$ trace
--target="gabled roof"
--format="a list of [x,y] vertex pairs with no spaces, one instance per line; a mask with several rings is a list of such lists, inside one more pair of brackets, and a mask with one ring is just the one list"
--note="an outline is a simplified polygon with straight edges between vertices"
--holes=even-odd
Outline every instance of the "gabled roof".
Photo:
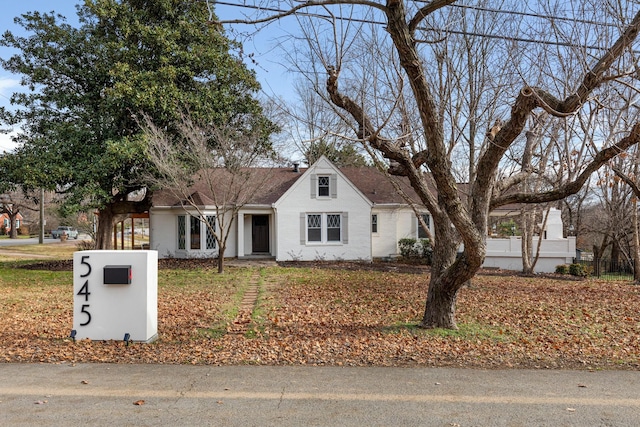
[[[366,198],[371,202],[378,205],[402,205],[407,203],[396,190],[386,175],[374,167],[343,167],[338,169],[353,185]],[[245,204],[250,205],[261,205],[270,206],[275,203],[298,181],[308,169],[300,169],[296,171],[292,168],[251,168],[252,180],[265,183]],[[202,205],[211,205],[215,203],[207,183],[203,181],[197,181],[190,189],[191,195],[196,203],[202,202]],[[153,206],[180,206],[181,199],[165,190],[159,190],[154,193]],[[418,197],[406,178],[393,176],[392,178],[409,197],[417,203],[420,202]]]
[[257,174],[255,178],[266,181],[266,185],[252,198],[249,204],[258,204],[271,205],[281,198],[284,194],[302,175],[306,169],[298,169],[298,173],[291,168],[275,168],[271,169],[265,169],[262,174]]
[[[369,200],[375,204],[407,204],[403,198],[396,190],[386,175],[374,167],[344,167],[339,169]],[[391,178],[403,191],[409,198],[417,203],[419,202],[419,198],[409,183],[408,179],[401,177],[392,176]]]
[[[373,167],[343,167],[338,169],[362,195],[375,205],[407,205],[406,201],[400,195],[384,173]],[[261,183],[260,189],[252,195],[244,205],[271,206],[279,200],[304,174],[309,169],[305,168],[250,168],[252,182]],[[190,196],[198,206],[214,206],[215,202],[208,184],[203,180],[195,182],[190,189]],[[158,190],[154,192],[153,207],[177,207],[188,204],[184,197],[180,198],[166,190]],[[410,199],[420,205],[420,200],[406,177],[391,177]],[[493,215],[501,215],[519,213],[521,206],[513,204],[497,208],[493,211]],[[222,182],[230,176],[225,169],[219,169],[214,174],[221,174],[218,182]],[[462,197],[468,193],[468,184],[457,184]],[[432,194],[436,194],[435,188],[431,187]]]
[[[328,173],[329,169],[336,173],[334,175],[340,176],[354,191],[357,194],[362,198],[362,200],[371,205],[372,201],[364,195],[360,189],[345,175],[343,174],[342,170],[337,167],[328,159],[323,154],[318,160],[305,171],[302,174],[301,178],[308,176],[312,176],[316,174],[322,175]],[[286,191],[278,201],[286,199],[288,192],[295,191],[295,187],[302,181],[297,180]]]
[[[251,181],[257,183],[264,183],[257,192],[251,195],[246,204],[255,205],[270,205],[275,202],[301,177],[302,171],[296,172],[290,168],[251,168]],[[209,184],[203,180],[198,180],[189,189],[190,194],[196,204],[204,206],[208,205],[212,207],[215,203]],[[179,197],[170,191],[161,189],[154,192],[153,201],[153,207],[181,206],[181,202],[185,202],[184,197]],[[224,174],[223,168],[216,172]]]

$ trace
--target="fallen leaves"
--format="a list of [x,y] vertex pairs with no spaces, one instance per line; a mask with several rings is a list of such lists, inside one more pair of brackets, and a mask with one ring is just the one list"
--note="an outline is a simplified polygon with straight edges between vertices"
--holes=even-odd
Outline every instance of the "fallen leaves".
[[158,326],[159,340],[152,344],[133,343],[127,347],[116,341],[67,340],[72,321],[71,272],[61,273],[49,282],[37,278],[38,271],[23,271],[24,282],[7,284],[0,280],[0,362],[70,362],[213,364],[286,364],[352,366],[444,366],[562,368],[637,368],[640,351],[640,289],[629,284],[594,281],[572,281],[511,276],[478,276],[459,293],[457,311],[460,331],[426,331],[416,327],[422,313],[428,280],[423,268],[418,275],[384,271],[357,270],[353,262],[340,271],[340,263],[326,264],[332,268],[264,268],[260,270],[261,291],[256,309],[241,316],[247,332],[243,334],[230,334],[243,292],[252,276],[252,269],[229,268],[223,277],[208,269],[196,269],[197,262],[190,261],[193,270],[165,269],[159,277]]

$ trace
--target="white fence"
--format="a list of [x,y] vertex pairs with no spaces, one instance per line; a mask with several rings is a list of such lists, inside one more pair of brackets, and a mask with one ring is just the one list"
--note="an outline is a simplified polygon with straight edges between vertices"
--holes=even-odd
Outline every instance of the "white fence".
[[[487,238],[487,254],[483,267],[504,269],[509,270],[521,271],[523,267],[522,262],[522,246],[521,237],[517,236],[507,238]],[[575,236],[561,239],[543,239],[541,245],[539,258],[535,267],[535,272],[554,272],[557,265],[564,264],[571,264],[576,254],[576,243]],[[538,237],[533,237],[533,252],[535,253],[538,243]]]

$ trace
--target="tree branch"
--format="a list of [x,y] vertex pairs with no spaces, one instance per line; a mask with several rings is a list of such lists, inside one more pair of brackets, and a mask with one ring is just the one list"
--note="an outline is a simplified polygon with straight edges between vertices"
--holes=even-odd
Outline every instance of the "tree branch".
[[629,176],[622,172],[619,168],[615,166],[611,166],[611,168],[618,177],[630,187],[634,194],[637,198],[640,198],[640,188],[636,182],[632,180]]
[[[493,142],[479,159],[477,170],[495,171],[503,155],[509,147],[521,133],[529,116],[534,109],[546,105],[552,108],[545,109],[549,114],[562,117],[576,111],[584,103],[591,92],[601,84],[603,75],[611,66],[615,60],[621,56],[625,49],[629,48],[637,36],[640,29],[640,12],[638,12],[630,24],[614,44],[601,58],[584,77],[575,93],[567,97],[564,101],[560,101],[546,91],[538,88],[526,87],[522,90],[512,108],[511,117],[496,135]],[[478,174],[475,189],[485,190],[490,188],[489,182],[494,178],[492,173]]]
[[[277,12],[262,19],[241,19],[214,21],[214,23],[219,25],[226,24],[260,24],[272,22],[283,18],[297,14],[302,10],[313,7],[322,7],[332,5],[343,5],[343,4],[368,6],[374,8],[384,11],[386,7],[381,4],[372,1],[362,0],[328,0],[324,1],[309,1],[305,2],[285,11],[274,8],[260,8],[260,10],[268,12]],[[207,5],[209,5],[209,1],[207,0]]]
[[500,206],[513,203],[539,203],[559,200],[578,192],[594,172],[607,162],[627,149],[634,145],[640,143],[640,121],[633,126],[628,135],[612,146],[601,150],[587,166],[583,172],[573,181],[566,184],[558,188],[547,192],[532,194],[524,194],[522,193],[505,195],[491,200],[490,207],[490,211]]
[[414,33],[417,27],[427,16],[436,11],[455,2],[455,0],[435,0],[430,3],[422,7],[414,16],[409,22],[408,27],[410,32]]

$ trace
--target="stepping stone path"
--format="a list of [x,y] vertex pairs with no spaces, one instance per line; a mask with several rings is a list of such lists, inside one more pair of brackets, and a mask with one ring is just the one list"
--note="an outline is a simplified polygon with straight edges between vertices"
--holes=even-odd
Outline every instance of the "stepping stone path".
[[250,283],[244,295],[239,307],[238,313],[235,319],[227,328],[227,333],[239,334],[243,334],[247,332],[249,323],[251,323],[253,311],[257,302],[259,290],[258,284],[260,277],[260,269],[255,269],[251,278]]

